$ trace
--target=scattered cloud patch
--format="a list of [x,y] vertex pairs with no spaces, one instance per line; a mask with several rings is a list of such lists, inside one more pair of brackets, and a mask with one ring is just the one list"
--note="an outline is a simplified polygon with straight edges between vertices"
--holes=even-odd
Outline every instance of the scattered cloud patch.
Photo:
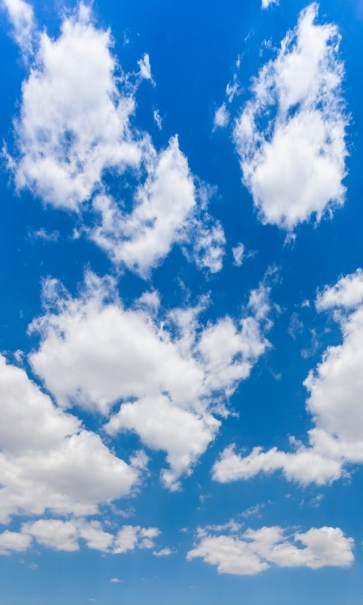
[[[193,217],[197,210],[195,185],[185,157],[180,150],[177,137],[173,137],[164,151],[157,155],[149,167],[149,174],[144,184],[138,188],[135,197],[135,207],[130,214],[124,213],[118,204],[109,196],[99,195],[93,200],[93,208],[101,216],[101,223],[90,231],[90,237],[98,246],[106,251],[115,263],[125,265],[144,277],[148,276],[150,269],[156,266],[169,252],[174,242],[181,242],[194,235],[200,249],[206,249],[211,261],[206,260],[204,264],[215,270],[221,269],[221,256],[220,247],[224,245],[224,232],[218,223],[210,228]],[[213,257],[214,249],[218,249],[217,262]],[[219,247],[213,243],[217,240]]]
[[154,110],[153,113],[153,117],[156,124],[159,130],[162,130],[162,121],[163,121],[161,117],[160,113],[158,110]]
[[154,551],[153,554],[154,556],[161,557],[169,556],[175,552],[171,549],[167,547],[163,549],[162,549],[159,551]]
[[245,253],[245,246],[241,243],[239,243],[236,247],[232,248],[232,252],[234,260],[234,264],[238,267],[242,265],[244,259]]
[[271,4],[277,4],[279,3],[278,0],[262,0],[262,8],[264,9],[268,8]]
[[138,61],[138,63],[140,70],[140,75],[142,79],[151,80],[149,81],[153,82],[151,71],[151,67],[149,55],[145,53],[142,59]]
[[230,115],[227,109],[226,103],[224,102],[216,111],[214,117],[213,126],[213,130],[216,130],[218,128],[224,128],[228,125],[230,117]]
[[202,558],[206,563],[216,566],[219,573],[242,575],[255,575],[264,571],[273,565],[279,567],[308,567],[312,569],[317,569],[328,566],[341,567],[349,567],[354,560],[353,550],[354,542],[352,538],[346,538],[341,529],[329,527],[313,528],[304,533],[296,532],[286,537],[286,531],[279,526],[274,527],[264,527],[258,530],[249,529],[238,535],[214,535],[210,533],[201,537],[193,550],[188,552],[187,559]]
[[[26,550],[30,548],[33,539],[40,545],[53,550],[73,552],[80,550],[80,543],[85,543],[88,548],[106,553],[119,554],[137,549],[152,549],[155,545],[153,540],[160,534],[160,530],[156,528],[143,528],[139,526],[123,526],[115,535],[105,531],[99,521],[87,521],[81,518],[75,518],[67,521],[56,519],[41,519],[34,522],[28,522],[23,524],[20,532],[12,532],[6,531],[0,534],[0,554],[9,554]],[[115,584],[120,581],[117,577],[110,580]]]
[[255,447],[247,457],[235,452],[235,445],[228,446],[213,467],[213,475],[216,480],[223,483],[240,479],[247,479],[261,473],[271,473],[280,469],[288,481],[295,481],[303,485],[314,483],[318,485],[330,484],[346,473],[345,467],[350,464],[363,464],[363,412],[361,402],[361,396],[363,388],[363,317],[362,272],[359,268],[354,274],[341,278],[335,286],[326,288],[317,296],[316,305],[319,311],[332,309],[334,319],[339,323],[342,334],[342,344],[328,347],[315,371],[310,372],[304,383],[309,393],[306,406],[308,413],[312,415],[315,427],[307,432],[309,445],[305,445],[291,436],[290,441],[293,451],[285,452],[273,448],[265,452],[261,447]]
[[339,36],[337,26],[330,24],[320,25],[316,24],[318,5],[314,3],[302,11],[296,28],[287,34],[282,42],[276,58],[262,67],[252,86],[252,99],[248,101],[236,122],[234,138],[240,160],[244,183],[250,191],[262,222],[276,225],[289,231],[313,215],[319,220],[323,215],[344,203],[345,189],[342,183],[346,173],[345,160],[347,153],[345,142],[345,130],[347,123],[341,92],[341,86],[344,72],[342,63],[338,60]]

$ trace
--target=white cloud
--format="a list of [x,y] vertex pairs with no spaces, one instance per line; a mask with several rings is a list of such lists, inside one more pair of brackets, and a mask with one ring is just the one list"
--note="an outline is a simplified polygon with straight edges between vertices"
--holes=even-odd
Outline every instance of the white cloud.
[[269,7],[272,3],[278,4],[278,0],[262,0],[262,8],[265,9]]
[[0,0],[0,6],[2,5],[7,11],[9,19],[13,27],[13,33],[15,40],[23,52],[26,54],[30,53],[32,49],[32,41],[34,30],[34,17],[33,10],[30,4],[27,3],[22,0]]
[[254,575],[266,570],[273,564],[279,567],[295,567],[302,566],[316,569],[327,566],[348,567],[354,560],[352,549],[354,545],[353,539],[345,537],[341,529],[328,527],[313,528],[304,533],[296,533],[291,537],[285,537],[285,531],[280,527],[264,527],[258,530],[249,529],[239,536],[203,534],[196,547],[187,554],[187,561],[199,557],[211,565],[216,565],[219,573],[242,575]]
[[150,549],[154,547],[153,539],[157,537],[160,533],[159,528],[143,528],[139,526],[124,526],[117,534],[113,548],[115,554],[127,552],[136,548],[141,548]]
[[161,557],[169,556],[174,553],[172,552],[174,551],[167,547],[163,549],[162,549],[159,551],[154,551],[153,554],[154,556]]
[[328,286],[318,295],[316,303],[317,309],[321,311],[336,307],[341,307],[350,310],[360,305],[363,301],[363,272],[360,268],[355,273],[341,278],[332,288]]
[[143,185],[138,188],[135,197],[135,206],[131,213],[125,214],[111,197],[103,195],[95,197],[93,207],[101,216],[101,224],[93,229],[89,237],[108,253],[114,262],[125,264],[128,268],[146,276],[151,268],[156,266],[160,260],[167,255],[175,241],[182,239],[182,231],[195,206],[195,189],[186,158],[180,151],[177,136],[170,140],[167,148],[154,158],[154,162],[150,164],[148,177]]
[[242,265],[244,257],[245,251],[245,246],[241,243],[239,243],[236,247],[232,248],[232,252],[234,260],[234,264],[238,267]]
[[213,411],[227,414],[223,403],[235,390],[240,382],[248,377],[253,366],[269,345],[263,334],[269,325],[266,315],[268,291],[263,287],[251,293],[251,298],[245,318],[234,320],[227,316],[202,328],[198,319],[205,302],[194,308],[175,309],[163,316],[157,295],[149,293],[137,301],[135,307],[124,309],[112,278],[100,279],[88,273],[85,287],[79,298],[72,298],[54,281],[46,281],[44,302],[49,307],[44,316],[33,322],[31,331],[39,331],[41,338],[40,348],[29,357],[32,366],[62,407],[77,405],[108,415],[115,404],[120,401],[121,406],[111,418],[106,426],[107,433],[114,435],[120,431],[130,430],[136,432],[148,447],[166,451],[170,470],[164,470],[162,476],[164,483],[173,490],[178,487],[178,477],[184,473],[189,474],[193,465],[214,438],[220,423],[213,415]]
[[16,123],[16,132],[19,154],[15,170],[17,188],[28,188],[45,202],[57,207],[78,210],[80,205],[90,197],[95,187],[100,184],[103,171],[112,168],[119,174],[127,167],[138,167],[149,144],[147,139],[131,134],[129,120],[135,109],[133,90],[121,79],[124,88],[120,92],[117,62],[110,52],[111,40],[110,32],[97,29],[91,24],[89,11],[81,7],[77,15],[63,21],[60,38],[53,40],[44,32],[40,35],[39,50],[28,79],[23,85],[20,115]]
[[[76,15],[63,21],[60,37],[51,39],[45,31],[39,35],[39,48],[28,78],[23,84],[20,114],[15,123],[17,158],[7,154],[9,168],[13,169],[17,189],[27,188],[45,203],[82,214],[84,223],[81,232],[86,234],[118,264],[147,277],[169,252],[174,243],[184,243],[192,239],[200,245],[191,256],[199,266],[206,267],[215,272],[221,270],[225,239],[221,225],[211,220],[209,215],[201,216],[202,203],[186,158],[180,150],[177,137],[172,137],[166,149],[157,153],[148,134],[138,130],[131,121],[136,109],[135,94],[141,79],[152,80],[149,55],[145,54],[139,62],[140,74],[124,74],[110,50],[113,44],[110,31],[97,28],[91,21],[91,11],[81,4]],[[113,199],[103,179],[108,170],[116,178],[127,171],[134,181],[123,187],[120,199]],[[126,209],[122,195],[130,196],[129,185],[134,189],[131,194],[132,206]],[[161,127],[161,116],[154,111],[155,122]]]
[[158,110],[154,110],[153,113],[153,117],[156,124],[159,130],[162,130],[162,121],[163,121]]
[[179,488],[179,483],[175,480],[184,473],[190,474],[192,466],[205,451],[217,432],[220,424],[210,413],[198,414],[194,411],[187,410],[177,407],[167,396],[140,399],[133,403],[124,403],[106,426],[106,431],[113,436],[119,432],[128,430],[136,432],[140,437],[144,444],[153,449],[160,449],[168,452],[166,459],[172,470],[163,470],[162,477],[164,484],[171,489]]
[[60,514],[74,513],[78,516],[97,512],[97,504],[127,495],[138,481],[140,471],[112,454],[95,433],[84,430],[79,420],[55,407],[48,395],[44,394],[27,376],[24,370],[6,363],[4,357],[0,355],[0,485],[0,520],[6,523],[13,514],[43,514],[47,508]]
[[31,542],[31,537],[26,535],[19,534],[19,533],[6,530],[5,532],[0,533],[0,555],[6,555],[10,554],[14,552],[23,552],[27,550],[30,546]]
[[346,173],[345,160],[347,153],[344,140],[347,118],[343,113],[340,91],[344,68],[337,58],[339,39],[337,27],[331,24],[319,25],[315,23],[319,6],[313,3],[301,12],[296,29],[285,36],[276,58],[265,64],[252,84],[253,97],[245,106],[235,125],[234,136],[241,163],[244,183],[252,194],[254,203],[260,213],[261,220],[291,230],[299,223],[309,219],[313,213],[318,221],[325,212],[343,204],[345,191],[342,181]]
[[309,393],[306,406],[313,419],[315,427],[308,431],[309,446],[290,438],[293,452],[284,452],[274,448],[264,452],[261,447],[255,447],[247,457],[235,452],[235,445],[227,447],[213,467],[214,478],[222,483],[241,479],[247,479],[261,472],[270,473],[280,469],[288,480],[296,481],[304,485],[313,482],[319,485],[328,484],[345,474],[347,464],[363,464],[363,409],[361,404],[363,387],[363,314],[362,271],[358,270],[355,274],[349,275],[340,279],[334,287],[324,289],[318,296],[316,303],[318,310],[330,309],[336,306],[344,307],[345,313],[333,313],[334,319],[339,322],[343,339],[342,344],[328,347],[315,371],[310,372],[304,383]]
[[213,129],[214,130],[217,128],[223,128],[227,126],[229,121],[230,115],[227,109],[226,104],[227,103],[223,103],[216,111],[214,116]]
[[142,59],[138,61],[138,63],[140,70],[140,75],[142,79],[150,80],[153,81],[151,72],[151,68],[150,59],[148,54],[144,54],[143,58]]
[[89,231],[89,236],[101,249],[105,250],[114,263],[124,265],[146,278],[152,268],[156,267],[169,252],[174,243],[182,244],[186,256],[200,268],[207,268],[213,273],[221,270],[224,253],[225,239],[223,228],[218,221],[213,221],[207,212],[208,196],[204,189],[199,191],[196,187],[186,158],[180,150],[177,137],[173,137],[165,150],[149,158],[147,180],[137,188],[134,198],[134,207],[130,213],[123,212],[122,206],[108,195],[97,195],[93,201],[93,208],[100,218],[100,222]]
[[[138,526],[123,526],[115,535],[105,531],[99,521],[87,521],[79,518],[66,521],[55,519],[41,519],[34,522],[28,522],[23,524],[19,533],[6,531],[0,535],[0,554],[7,554],[18,551],[24,551],[30,548],[33,538],[41,545],[54,550],[71,552],[80,550],[80,541],[84,542],[89,549],[115,554],[125,553],[140,548],[150,549],[155,546],[153,541],[160,533],[159,528],[145,528]],[[111,582],[119,582],[118,578],[113,578]]]

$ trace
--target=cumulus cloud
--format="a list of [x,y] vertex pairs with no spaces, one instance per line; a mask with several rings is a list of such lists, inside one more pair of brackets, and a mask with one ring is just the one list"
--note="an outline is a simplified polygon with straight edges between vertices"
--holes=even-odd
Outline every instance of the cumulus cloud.
[[[251,294],[250,302],[244,317],[235,320],[228,316],[202,327],[198,319],[206,303],[203,299],[197,307],[174,309],[163,315],[156,292],[145,295],[131,308],[126,309],[118,295],[115,283],[111,278],[100,279],[89,273],[86,277],[85,287],[79,298],[71,298],[56,281],[46,281],[44,299],[46,313],[31,324],[30,331],[40,333],[41,339],[39,349],[30,355],[30,363],[62,407],[77,405],[90,410],[97,410],[107,417],[113,411],[105,429],[112,436],[122,431],[134,431],[149,448],[165,450],[170,469],[163,471],[162,478],[165,484],[172,489],[178,488],[178,476],[191,472],[192,467],[214,438],[220,424],[212,412],[227,414],[224,404],[242,380],[248,377],[253,366],[269,345],[264,334],[269,325],[266,315],[268,308],[268,290],[262,286]],[[118,402],[119,409],[113,409]]]
[[316,306],[319,311],[327,310],[336,307],[341,307],[350,310],[360,305],[363,301],[363,272],[360,268],[355,273],[343,277],[332,287],[327,286],[317,297]]
[[168,254],[174,241],[182,238],[182,231],[195,206],[195,189],[186,158],[180,151],[177,136],[170,140],[168,147],[154,158],[154,162],[149,165],[149,174],[144,184],[138,188],[135,197],[136,202],[133,211],[127,215],[111,197],[103,195],[97,196],[93,202],[94,210],[101,215],[101,223],[92,230],[90,236],[98,245],[108,253],[114,262],[121,263],[143,275],[147,275],[149,270]]
[[13,35],[16,42],[20,47],[24,54],[29,54],[32,50],[32,40],[34,32],[34,16],[32,6],[22,0],[0,0],[0,6],[2,6],[6,9],[8,16],[13,28]]
[[[40,519],[34,522],[23,523],[20,532],[12,532],[6,531],[0,534],[0,554],[10,554],[14,552],[24,551],[31,547],[33,539],[42,546],[55,550],[72,552],[80,550],[80,542],[85,543],[88,548],[106,553],[119,554],[134,550],[137,548],[152,549],[155,545],[153,540],[160,534],[159,528],[145,528],[138,526],[123,526],[115,535],[104,530],[101,523],[95,520],[73,519],[66,521],[55,519]],[[119,581],[113,578],[112,582]]]
[[132,89],[128,89],[126,81],[122,91],[117,85],[117,62],[109,50],[112,43],[110,32],[96,29],[91,22],[89,10],[79,10],[78,14],[63,21],[60,38],[52,40],[45,31],[41,34],[36,59],[28,79],[23,85],[20,115],[15,124],[19,157],[14,168],[17,188],[28,188],[45,202],[59,208],[78,210],[80,205],[90,197],[95,187],[100,184],[103,170],[113,168],[119,174],[127,167],[138,167],[148,142],[145,138],[132,136],[129,121],[135,107]]
[[[200,247],[191,255],[199,266],[207,267],[214,273],[222,268],[224,236],[221,225],[208,217],[208,226],[201,216],[198,192],[186,158],[180,150],[177,137],[171,139],[166,149],[157,152],[148,134],[137,129],[133,120],[136,107],[135,94],[141,79],[152,80],[149,54],[145,54],[139,62],[140,74],[124,74],[111,50],[113,44],[110,31],[97,28],[92,21],[91,11],[81,4],[77,13],[63,21],[60,37],[52,40],[45,31],[39,35],[39,47],[28,78],[23,84],[20,114],[15,122],[17,155],[8,159],[18,189],[27,188],[45,203],[82,214],[84,233],[109,255],[113,262],[147,277],[152,269],[168,254],[173,244],[194,240]],[[105,180],[106,174],[133,180],[121,183],[119,199],[115,199],[108,190]],[[155,113],[157,123],[161,127],[160,115]],[[129,208],[130,186],[132,203]]]
[[138,458],[135,465],[130,465],[115,456],[103,443],[99,435],[84,429],[77,418],[57,408],[52,402],[49,396],[43,393],[36,384],[29,379],[24,370],[7,363],[4,357],[0,356],[0,503],[0,521],[6,523],[13,514],[42,514],[48,509],[60,514],[73,513],[77,515],[97,513],[97,505],[129,494],[139,480]]
[[346,173],[345,158],[347,154],[344,137],[347,118],[344,113],[341,89],[344,65],[338,60],[339,34],[336,26],[331,24],[316,25],[318,6],[315,2],[302,11],[296,29],[287,33],[275,58],[262,67],[252,86],[252,98],[245,106],[235,125],[234,138],[240,160],[244,183],[250,191],[255,205],[263,222],[277,225],[290,231],[299,223],[307,220],[314,214],[318,221],[326,211],[330,211],[344,203],[345,188],[342,183]]
[[254,575],[266,570],[272,565],[280,567],[298,567],[302,566],[316,569],[327,566],[348,567],[355,560],[352,551],[354,544],[353,538],[346,538],[341,529],[329,527],[313,528],[304,533],[296,532],[286,537],[286,531],[279,526],[263,527],[258,530],[247,529],[244,533],[235,535],[218,535],[199,533],[199,540],[194,549],[187,554],[187,561],[199,557],[209,564],[216,566],[219,573],[242,575]]
[[26,535],[19,534],[19,533],[6,530],[5,532],[0,533],[0,555],[8,555],[14,552],[23,552],[27,550],[30,546],[31,542],[31,537]]
[[207,268],[213,273],[221,271],[225,249],[225,236],[221,224],[211,218],[207,211],[208,195],[205,188],[197,188],[186,158],[180,150],[177,137],[172,137],[166,149],[149,158],[147,180],[137,188],[134,198],[134,206],[131,212],[127,212],[110,196],[98,194],[93,201],[93,208],[99,217],[99,221],[89,232],[89,237],[110,256],[114,263],[123,265],[147,278],[150,272],[169,252],[174,243],[179,243],[188,259],[195,262],[199,268]]
[[255,447],[249,455],[244,456],[237,452],[234,445],[227,447],[213,467],[213,475],[216,480],[223,483],[240,479],[247,479],[261,472],[270,473],[280,469],[287,479],[298,482],[303,485],[314,482],[319,485],[328,484],[342,476],[348,464],[363,464],[363,411],[362,402],[363,380],[363,303],[362,280],[363,272],[359,269],[354,274],[343,277],[332,287],[327,287],[317,297],[316,305],[318,310],[333,309],[333,318],[339,322],[342,334],[342,344],[328,347],[315,371],[310,372],[304,383],[309,393],[306,406],[313,419],[315,427],[308,431],[308,446],[291,437],[290,442],[293,448],[292,452],[284,452],[274,448],[264,452],[261,447]]

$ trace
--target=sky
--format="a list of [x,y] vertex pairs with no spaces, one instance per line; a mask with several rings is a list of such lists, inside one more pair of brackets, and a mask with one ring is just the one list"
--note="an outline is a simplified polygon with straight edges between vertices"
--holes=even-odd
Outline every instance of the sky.
[[363,100],[362,46],[363,6],[361,0],[306,2],[299,0],[146,2],[142,0],[97,2],[0,0],[1,89],[0,106],[1,283],[0,314],[0,605],[84,605],[206,605],[359,605],[362,593],[363,399],[363,285],[362,212]]

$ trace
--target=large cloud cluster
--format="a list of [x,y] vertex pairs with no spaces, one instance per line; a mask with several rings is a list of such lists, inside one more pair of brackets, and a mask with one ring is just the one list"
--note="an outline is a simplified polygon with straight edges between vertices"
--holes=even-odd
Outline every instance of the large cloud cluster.
[[[221,270],[225,240],[222,226],[208,215],[194,177],[190,172],[187,159],[181,151],[176,136],[171,139],[165,149],[156,150],[148,134],[137,129],[133,120],[136,108],[135,94],[142,80],[152,80],[149,55],[138,61],[139,73],[124,74],[111,50],[113,42],[110,31],[97,28],[93,23],[90,9],[81,4],[76,14],[63,20],[60,36],[54,40],[44,31],[35,35],[31,6],[20,0],[6,0],[7,8],[23,50],[26,43],[31,46],[34,58],[28,79],[23,83],[20,114],[15,123],[17,154],[8,158],[18,190],[27,188],[45,204],[83,214],[90,209],[91,221],[85,219],[83,231],[108,254],[113,262],[147,277],[169,252],[174,243],[195,241],[189,255],[200,266],[214,272]],[[136,185],[131,205],[125,210],[128,188],[123,179],[116,198],[109,192],[105,176],[114,180],[131,178]]]
[[[118,295],[114,280],[98,278],[89,272],[86,277],[86,284],[79,298],[71,298],[56,281],[45,282],[44,301],[48,310],[44,315],[32,323],[30,330],[39,332],[41,339],[40,348],[29,357],[33,369],[62,407],[79,406],[102,413],[108,420],[110,412],[114,412],[104,428],[112,437],[123,430],[135,431],[149,448],[166,450],[171,470],[163,472],[163,480],[172,490],[179,486],[177,480],[182,473],[189,473],[193,465],[214,438],[220,423],[213,415],[214,411],[225,416],[227,412],[223,404],[234,391],[240,382],[249,376],[251,369],[268,345],[264,332],[269,326],[266,316],[268,309],[268,289],[263,286],[256,292],[252,292],[247,314],[236,321],[227,316],[203,328],[197,319],[207,301],[202,300],[197,307],[176,308],[163,316],[159,308],[159,299],[156,292],[147,293],[131,308],[125,309]],[[116,403],[119,409],[114,411]]]

